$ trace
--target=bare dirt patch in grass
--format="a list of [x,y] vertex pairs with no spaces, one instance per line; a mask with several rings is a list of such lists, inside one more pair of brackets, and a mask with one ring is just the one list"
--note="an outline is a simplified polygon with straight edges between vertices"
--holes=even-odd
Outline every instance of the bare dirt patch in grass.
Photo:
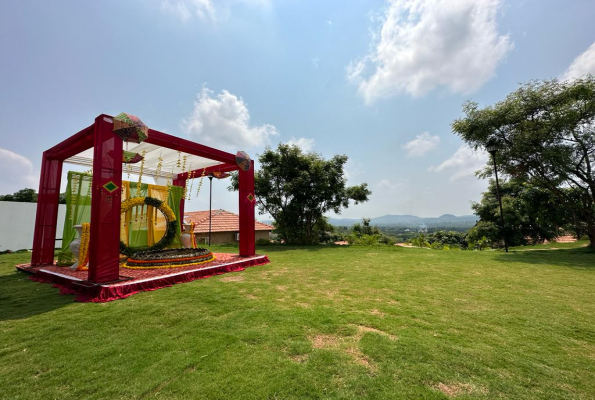
[[325,348],[336,347],[341,340],[341,338],[333,335],[317,335],[312,338],[311,337],[312,346],[315,348]]
[[366,355],[361,350],[359,344],[363,336],[366,332],[370,332],[382,335],[392,340],[396,340],[397,337],[381,330],[363,325],[357,325],[357,333],[352,336],[322,335],[317,335],[310,338],[313,347],[319,349],[338,349],[344,352],[350,356],[356,364],[366,367],[370,373],[374,373],[378,368],[376,364]]
[[290,359],[295,362],[298,363],[303,363],[307,361],[309,356],[308,354],[301,354],[299,355],[291,356]]
[[370,311],[370,314],[382,317],[385,316],[385,313],[382,312],[377,309],[374,309]]
[[241,275],[230,275],[232,276],[225,277],[220,279],[221,282],[240,282],[244,280],[244,277]]
[[438,390],[447,396],[452,398],[457,397],[462,395],[479,394],[487,394],[487,390],[485,388],[470,384],[466,383],[457,383],[447,384],[440,382],[434,388]]
[[357,346],[353,346],[346,349],[346,353],[350,355],[356,363],[363,366],[367,368],[372,372],[374,372],[378,369],[375,363],[374,363],[364,354],[360,350]]
[[362,325],[358,325],[358,341],[363,335],[363,333],[367,332],[371,332],[379,334],[387,337],[392,340],[396,340],[398,338],[397,337],[393,335],[375,328]]

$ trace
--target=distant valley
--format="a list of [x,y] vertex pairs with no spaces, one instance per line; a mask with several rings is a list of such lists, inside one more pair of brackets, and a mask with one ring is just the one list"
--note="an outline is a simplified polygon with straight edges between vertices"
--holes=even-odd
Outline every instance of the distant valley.
[[[475,215],[469,215],[457,216],[450,214],[445,214],[439,217],[420,217],[412,215],[394,215],[388,214],[375,218],[371,218],[371,225],[382,227],[394,227],[414,229],[417,230],[420,226],[425,225],[430,229],[435,228],[452,229],[456,228],[461,229],[466,228],[470,228],[474,226],[479,217]],[[335,226],[341,226],[350,227],[356,223],[361,223],[362,219],[345,219],[329,218],[329,223]],[[271,225],[272,220],[260,221]]]

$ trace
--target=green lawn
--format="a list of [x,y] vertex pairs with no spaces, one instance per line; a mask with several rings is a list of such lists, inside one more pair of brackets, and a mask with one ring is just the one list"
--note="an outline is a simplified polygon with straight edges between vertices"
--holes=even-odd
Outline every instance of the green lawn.
[[586,249],[570,249],[515,252],[440,251],[424,249],[356,247],[324,247],[292,248],[272,246],[259,249],[273,261],[267,265],[136,295],[124,300],[99,304],[75,303],[72,296],[61,296],[51,285],[31,282],[23,273],[16,273],[13,264],[27,261],[28,254],[0,255],[0,397],[7,399],[158,399],[180,398],[231,399],[341,398],[414,399],[477,398],[526,399],[595,399],[595,253]]

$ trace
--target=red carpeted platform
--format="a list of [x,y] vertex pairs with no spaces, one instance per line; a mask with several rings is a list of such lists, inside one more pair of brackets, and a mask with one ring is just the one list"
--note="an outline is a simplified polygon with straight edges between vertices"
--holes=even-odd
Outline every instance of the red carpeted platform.
[[61,267],[54,265],[36,266],[32,267],[28,264],[22,264],[15,266],[18,270],[33,274],[30,279],[37,282],[51,283],[60,290],[62,294],[76,294],[76,301],[87,302],[105,302],[125,298],[142,291],[149,291],[171,286],[178,283],[188,282],[198,279],[202,279],[229,272],[240,271],[248,267],[267,264],[269,260],[266,255],[257,255],[250,257],[241,257],[235,254],[221,253],[215,253],[216,260],[202,265],[177,268],[169,268],[145,270],[139,270],[120,268],[120,280],[116,282],[97,284],[87,281],[87,271],[74,271],[67,267]]

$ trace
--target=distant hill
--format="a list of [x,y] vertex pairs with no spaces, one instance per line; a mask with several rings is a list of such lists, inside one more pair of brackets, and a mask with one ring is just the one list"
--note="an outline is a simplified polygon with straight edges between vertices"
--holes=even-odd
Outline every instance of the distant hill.
[[[438,217],[420,217],[412,215],[394,215],[388,214],[381,217],[371,218],[371,225],[389,227],[396,227],[413,228],[417,229],[421,225],[425,225],[429,228],[436,227],[442,227],[446,228],[450,227],[467,228],[474,226],[479,217],[474,215],[470,215],[456,216],[452,214],[444,214]],[[356,223],[361,222],[361,219],[345,219],[329,218],[329,223],[335,226],[343,226],[350,227]],[[263,220],[262,222],[268,224],[272,224],[273,220]]]
[[[472,227],[479,218],[473,215],[456,216],[451,214],[446,214],[436,217],[425,218],[412,215],[392,215],[388,214],[383,216],[371,219],[371,225],[382,226],[392,226],[399,227],[416,228],[421,225],[425,225],[429,227],[450,227]],[[358,222],[361,222],[361,219],[340,219],[330,218],[328,222],[335,226],[347,226],[349,227]]]

